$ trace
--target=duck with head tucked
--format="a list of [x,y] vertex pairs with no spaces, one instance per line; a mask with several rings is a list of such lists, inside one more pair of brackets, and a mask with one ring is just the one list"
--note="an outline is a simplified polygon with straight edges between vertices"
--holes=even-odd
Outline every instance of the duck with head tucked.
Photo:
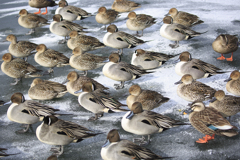
[[179,41],[186,40],[190,39],[194,37],[199,36],[204,33],[197,32],[191,29],[190,28],[180,24],[177,24],[173,23],[172,17],[168,16],[166,16],[165,18],[164,16],[163,23],[165,23],[161,26],[160,31],[160,35],[163,37],[172,41],[175,41],[175,44],[170,44],[168,45],[172,48],[176,48],[179,47]]
[[[150,135],[155,133],[162,132],[166,129],[174,127],[181,125],[185,125],[185,124],[175,120],[168,117],[152,111],[143,110],[143,105],[139,102],[134,102],[130,108],[131,110],[124,115],[121,121],[121,125],[124,130],[131,133],[143,136],[140,140],[140,144],[148,144],[150,141]],[[145,141],[144,135],[148,135],[148,139],[149,140]]]
[[48,73],[50,73],[54,71],[53,68],[56,67],[62,67],[68,65],[69,65],[69,58],[68,58],[61,53],[57,51],[50,49],[49,49],[43,44],[41,44],[36,47],[37,52],[34,57],[34,60],[40,65],[45,67],[49,67]]
[[27,28],[32,29],[25,35],[29,35],[35,32],[35,28],[41,27],[47,25],[49,25],[48,20],[38,15],[33,14],[29,13],[28,13],[26,9],[22,9],[21,11],[20,9],[18,21],[19,25],[25,28]]
[[51,148],[51,151],[55,153],[54,154],[59,156],[63,153],[64,145],[67,145],[71,143],[76,143],[80,142],[85,139],[93,137],[101,133],[96,133],[93,131],[89,129],[72,122],[59,119],[53,115],[49,116],[48,116],[44,117],[43,122],[40,126],[37,127],[36,134],[37,138],[42,142],[51,145],[60,145],[60,148]]
[[191,102],[196,101],[205,101],[211,99],[216,91],[216,90],[205,84],[194,80],[192,76],[189,74],[185,74],[187,75],[182,76],[181,80],[175,83],[175,84],[179,84],[177,90],[177,92],[178,96],[186,100]]
[[[238,48],[239,45],[239,41],[237,35],[222,34],[218,36],[212,44],[212,46],[213,50],[221,54],[221,57],[217,58],[218,60],[222,60],[226,59],[228,61],[233,61],[233,52],[235,52]],[[229,54],[227,53],[232,53],[230,58],[226,58],[222,55],[225,54]]]
[[59,109],[55,109],[47,105],[42,104],[31,100],[25,100],[25,99],[22,93],[16,92],[18,93],[14,93],[11,97],[11,102],[9,103],[12,103],[9,107],[7,111],[7,115],[8,119],[14,122],[15,122],[27,125],[26,126],[26,128],[21,130],[17,131],[19,133],[23,133],[27,132],[30,127],[31,129],[31,125],[36,123],[40,121],[45,117],[43,116],[57,115],[56,111],[59,111]]
[[240,97],[237,97],[229,95],[225,95],[224,91],[223,90],[219,90],[215,92],[214,97],[210,101],[209,106],[214,108],[220,112],[224,117],[228,117],[237,114],[239,111],[240,113]]
[[31,99],[46,100],[50,100],[54,98],[59,98],[65,95],[67,92],[66,86],[60,83],[52,81],[45,80],[39,79],[41,78],[37,78],[35,79],[34,79],[28,91],[28,94]]
[[132,1],[126,0],[114,0],[113,4],[112,5],[112,9],[113,9],[118,12],[129,12],[136,9],[141,7],[142,6],[138,3]]
[[221,69],[211,64],[205,62],[198,59],[194,59],[189,52],[185,51],[186,52],[182,52],[179,57],[180,62],[177,63],[175,67],[175,71],[178,75],[182,76],[186,74],[188,74],[192,75],[193,79],[207,78],[213,75],[227,73],[223,71],[221,71]]
[[67,91],[71,94],[77,96],[79,96],[80,93],[75,94],[74,92],[81,90],[84,83],[89,82],[91,82],[96,90],[98,89],[102,90],[106,90],[110,88],[104,86],[98,82],[93,79],[86,76],[82,76],[78,75],[78,73],[74,71],[71,71],[67,76],[67,80],[62,83],[63,84],[67,83],[66,88],[67,86]]
[[169,101],[169,98],[163,96],[159,93],[155,91],[149,90],[144,90],[138,85],[133,85],[129,88],[129,93],[131,94],[127,97],[126,102],[129,108],[131,108],[133,103],[136,102],[140,102],[142,104],[143,110],[154,110],[152,109],[156,108]]
[[11,54],[16,57],[21,57],[25,58],[25,61],[27,61],[27,57],[35,53],[36,52],[32,52],[36,49],[37,45],[37,44],[27,41],[17,41],[17,39],[15,35],[11,34],[6,37],[6,41],[8,41],[12,43],[10,44],[8,49]]
[[175,23],[183,25],[187,27],[191,27],[198,24],[204,23],[204,21],[200,20],[198,16],[185,12],[181,11],[179,11],[175,8],[171,8],[168,13],[169,14],[164,15],[166,16],[170,15],[172,17],[173,21],[173,23]]
[[87,75],[87,71],[90,70],[96,69],[102,66],[107,63],[107,57],[99,56],[92,54],[88,53],[84,53],[80,47],[76,47],[73,51],[73,56],[70,57],[70,61],[69,62],[71,67],[72,67],[78,70],[83,71],[84,71],[83,75],[85,76]]
[[189,120],[191,124],[195,129],[204,134],[205,134],[205,137],[204,137],[195,142],[200,143],[206,143],[210,140],[214,139],[215,134],[217,135],[231,137],[236,135],[239,133],[234,129],[238,129],[236,127],[231,125],[217,110],[211,107],[205,107],[204,103],[203,103],[200,101],[196,101],[192,103],[189,110],[190,114],[189,115]]
[[[47,14],[48,12],[47,7],[52,7],[57,5],[54,0],[29,0],[28,4],[30,4],[28,5],[35,8],[39,8],[39,11],[34,13],[35,14],[40,14],[40,13],[43,15]],[[46,11],[42,13],[41,13],[41,7],[42,8],[46,8]]]
[[58,3],[59,7],[56,9],[55,14],[60,14],[63,18],[64,19],[69,21],[80,20],[84,19],[92,15],[86,11],[82,9],[75,6],[68,5],[67,1],[63,0],[62,0]]
[[93,117],[89,118],[89,120],[96,120],[100,117],[102,117],[104,112],[107,113],[120,112],[129,111],[122,108],[120,107],[122,106],[126,106],[118,101],[114,98],[110,96],[109,95],[109,94],[100,89],[95,89],[93,83],[91,82],[87,82],[83,84],[82,88],[78,91],[75,92],[75,95],[76,94],[80,92],[83,92],[79,94],[78,99],[79,104],[86,109],[94,113],[96,115]]
[[121,58],[118,53],[112,53],[109,57],[109,62],[105,64],[102,70],[103,74],[107,77],[116,81],[120,81],[121,82],[120,86],[119,84],[114,84],[115,88],[116,89],[120,89],[124,88],[124,82],[127,81],[139,78],[142,75],[151,73],[153,72],[148,72],[136,66],[129,64],[125,62],[120,62],[121,60]]
[[[144,36],[143,35],[143,31],[144,29],[149,27],[156,23],[156,19],[149,15],[143,14],[137,14],[134,12],[130,12],[128,15],[128,21],[127,19],[126,24],[128,29],[136,31],[136,36]],[[140,35],[138,33],[138,31],[142,31],[142,34]]]
[[158,52],[148,51],[141,49],[136,49],[132,56],[131,64],[132,64],[139,67],[147,70],[148,69],[154,69],[162,65],[167,61],[172,58],[176,56],[178,56],[178,54],[176,55],[169,55],[162,53]]
[[229,78],[224,81],[225,82],[227,82],[226,87],[227,91],[237,96],[240,96],[240,72],[237,70],[236,70],[231,73]]
[[52,33],[58,35],[58,36],[62,36],[66,38],[58,42],[61,43],[65,43],[67,40],[67,36],[69,36],[70,32],[73,31],[77,31],[79,33],[87,33],[82,30],[87,28],[85,28],[76,23],[74,23],[70,21],[64,20],[60,14],[57,14],[53,16],[53,23],[52,21],[49,28]]
[[118,30],[117,26],[112,24],[107,27],[107,32],[104,36],[103,39],[103,43],[107,46],[118,49],[119,56],[120,54],[121,56],[123,52],[123,48],[133,48],[139,45],[146,43],[146,42],[133,36],[129,34]]
[[19,58],[13,58],[13,56],[9,53],[7,53],[2,56],[2,60],[5,61],[1,64],[1,68],[2,72],[3,72],[10,77],[15,78],[15,83],[11,83],[11,85],[16,85],[21,79],[22,78],[41,77],[43,75],[36,72],[40,72],[42,71],[38,69],[32,65],[25,61]]
[[71,31],[69,35],[70,39],[67,42],[67,46],[72,50],[77,47],[80,47],[84,52],[94,50],[101,48],[104,48],[105,46],[104,44],[100,42],[97,38],[91,36],[83,35],[79,35],[77,31],[72,31],[72,33]]

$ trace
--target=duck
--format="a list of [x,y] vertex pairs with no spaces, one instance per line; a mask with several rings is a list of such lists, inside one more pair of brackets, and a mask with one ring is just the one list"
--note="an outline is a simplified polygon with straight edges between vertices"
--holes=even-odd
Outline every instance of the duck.
[[95,19],[98,22],[96,23],[104,24],[105,28],[103,29],[106,29],[106,25],[109,24],[113,23],[119,16],[120,18],[119,12],[116,11],[111,9],[105,9],[107,8],[103,6],[98,9],[98,13],[96,14]]
[[124,82],[127,81],[139,78],[142,75],[151,73],[153,72],[148,72],[136,66],[129,64],[125,62],[120,62],[121,60],[121,58],[119,54],[117,53],[111,53],[109,57],[109,62],[106,63],[103,67],[102,71],[105,76],[116,81],[120,81],[121,82],[120,86],[119,84],[114,84],[115,88],[116,89],[120,89],[124,88]]
[[61,43],[65,43],[67,42],[67,38],[69,35],[71,31],[77,31],[79,33],[87,33],[82,30],[87,28],[85,28],[76,23],[74,23],[70,21],[64,20],[60,14],[57,14],[53,16],[53,23],[52,21],[49,28],[52,33],[58,35],[58,36],[62,36],[66,38],[58,42]]
[[101,156],[103,160],[122,160],[143,159],[147,160],[160,159],[166,159],[171,157],[162,157],[154,153],[150,150],[144,147],[138,145],[128,140],[122,139],[121,140],[118,131],[115,129],[111,129],[113,130],[110,130],[107,136],[107,140],[103,146],[102,147],[101,152]]
[[191,124],[194,128],[206,136],[196,141],[198,143],[206,143],[210,140],[214,139],[216,134],[217,135],[231,137],[235,136],[239,133],[235,130],[237,128],[236,127],[230,124],[217,110],[212,107],[205,107],[204,103],[200,101],[196,101],[191,104],[190,103],[190,108],[188,110],[189,116],[189,120]]
[[131,108],[133,103],[136,102],[140,102],[142,104],[143,110],[154,110],[152,109],[156,108],[169,101],[169,98],[163,96],[159,93],[155,91],[149,90],[143,90],[139,85],[135,84],[130,87],[129,90],[130,95],[127,97],[126,102],[128,106],[128,108]]
[[29,35],[35,32],[35,28],[41,27],[44,26],[49,25],[48,20],[38,15],[29,13],[28,12],[26,9],[22,9],[21,11],[20,9],[19,15],[20,17],[18,19],[18,24],[23,27],[26,28],[32,29],[27,33],[25,34],[28,35]]
[[162,53],[158,52],[148,51],[142,49],[138,49],[136,50],[135,50],[132,56],[131,63],[131,64],[139,67],[143,69],[148,70],[157,68],[162,65],[170,59],[178,55],[169,55]]
[[53,154],[53,155],[50,156],[46,159],[49,160],[58,160],[57,156]]
[[230,77],[223,82],[227,82],[226,87],[227,91],[232,94],[236,96],[240,96],[240,87],[239,89],[240,83],[240,72],[238,70],[234,70],[236,71],[231,72]]
[[100,89],[95,89],[93,83],[91,82],[85,82],[80,90],[75,92],[75,94],[81,92],[78,97],[78,101],[81,106],[87,110],[88,110],[95,114],[95,116],[88,119],[90,121],[94,121],[103,116],[103,112],[104,113],[122,112],[129,111],[120,107],[122,106],[126,106],[111,96],[107,93]]
[[[34,14],[38,14],[42,13],[40,14],[45,15],[48,13],[47,7],[53,7],[57,5],[54,0],[29,0],[28,3],[30,7],[39,8],[39,11],[34,13]],[[46,10],[45,12],[41,13],[41,8],[45,8]]]
[[181,80],[175,83],[176,85],[179,84],[177,88],[177,92],[178,96],[186,100],[187,101],[193,102],[196,101],[205,101],[211,99],[214,95],[216,91],[216,90],[205,84],[194,80],[192,76],[189,74],[184,74],[186,75],[182,76]]
[[17,131],[17,133],[24,133],[28,131],[32,126],[32,124],[34,124],[40,121],[42,121],[44,116],[55,115],[57,115],[56,111],[61,111],[58,109],[54,109],[53,107],[43,104],[37,102],[32,100],[25,100],[25,98],[23,94],[19,92],[15,92],[11,97],[11,102],[10,100],[11,105],[9,107],[7,111],[7,116],[9,120],[15,122],[26,125],[26,128],[25,128],[21,130]]
[[10,34],[6,37],[6,41],[7,41],[11,42],[8,48],[9,51],[12,55],[16,57],[25,58],[25,61],[27,61],[27,57],[35,53],[36,52],[34,52],[37,46],[37,44],[27,41],[17,41],[17,37],[15,35],[11,34]]
[[47,45],[41,44],[36,47],[37,52],[34,57],[35,62],[36,62],[40,65],[45,67],[49,67],[48,73],[52,73],[54,67],[62,67],[68,65],[69,65],[69,58],[65,56],[61,53],[57,51],[50,49],[49,49],[45,46]]
[[79,47],[85,52],[95,50],[97,49],[106,47],[105,45],[96,38],[91,36],[83,35],[79,35],[77,31],[71,31],[69,35],[70,39],[67,41],[67,45],[69,49],[73,50],[74,48]]
[[111,7],[112,7],[112,9],[118,12],[129,12],[136,9],[141,7],[142,6],[138,3],[132,1],[126,0],[114,0],[114,1]]
[[221,113],[223,117],[229,117],[238,113],[239,111],[240,113],[240,97],[237,97],[229,95],[225,95],[224,91],[223,90],[219,90],[215,92],[214,97],[210,101],[209,106],[215,108],[219,112]]
[[[228,61],[233,61],[233,52],[237,51],[239,45],[239,41],[237,35],[222,34],[220,35],[216,38],[212,44],[212,46],[213,50],[221,54],[221,57],[216,58],[219,60],[224,60],[226,59]],[[225,54],[229,54],[227,53],[231,53],[231,57],[230,58],[226,58],[222,55]]]
[[164,16],[163,23],[165,23],[161,26],[160,31],[160,35],[163,37],[172,41],[175,41],[175,44],[170,44],[168,45],[172,48],[176,48],[179,47],[179,41],[186,40],[190,39],[194,37],[199,36],[204,33],[197,32],[191,29],[190,28],[180,24],[174,24],[173,21],[172,17],[168,16],[166,16],[165,18]]
[[[17,155],[15,154],[9,154],[5,153],[7,149],[5,148],[0,148],[0,158],[5,157],[6,157],[13,155]],[[17,154],[18,154],[18,153],[17,152]]]
[[41,72],[42,71],[38,69],[32,65],[22,59],[18,58],[13,58],[13,56],[9,53],[7,53],[2,56],[2,60],[4,61],[1,65],[1,69],[3,73],[10,77],[15,78],[15,82],[13,83],[11,83],[11,85],[15,85],[23,78],[40,77],[43,75],[37,72]]
[[51,151],[54,152],[54,155],[59,155],[63,154],[64,146],[69,144],[72,143],[76,143],[80,142],[85,139],[93,137],[101,133],[96,133],[93,131],[89,129],[75,123],[68,121],[62,120],[52,115],[50,116],[45,116],[41,125],[38,126],[36,130],[36,135],[39,141],[51,145],[60,145],[60,149],[58,148],[51,148]]
[[204,21],[200,20],[198,16],[193,14],[191,14],[187,12],[179,11],[175,8],[171,8],[168,13],[168,14],[164,15],[166,16],[170,16],[169,15],[172,17],[173,21],[173,23],[175,23],[183,25],[187,27],[191,27],[196,25],[199,24],[204,23]]
[[57,82],[45,80],[43,80],[39,78],[35,78],[31,84],[31,85],[28,91],[28,94],[31,99],[46,100],[50,100],[55,98],[59,98],[65,95],[67,92],[66,86]]
[[56,9],[55,14],[60,14],[63,18],[64,19],[69,21],[80,20],[84,19],[88,17],[92,16],[91,13],[89,13],[86,11],[82,9],[75,6],[72,6],[68,5],[67,1],[63,0],[61,0],[58,4],[59,7]]
[[71,94],[77,96],[79,96],[80,93],[75,94],[74,92],[79,91],[81,89],[82,89],[83,84],[87,82],[91,82],[96,90],[99,89],[103,90],[107,90],[110,88],[106,87],[93,79],[86,76],[82,76],[78,75],[79,74],[75,71],[72,71],[68,73],[67,78],[62,84],[63,84],[67,83],[66,88],[67,86],[67,91]]
[[[146,43],[146,41],[144,41],[133,36],[127,33],[120,31],[118,31],[118,29],[116,25],[112,24],[107,27],[107,32],[104,36],[103,39],[103,43],[107,46],[114,48],[119,49],[118,52],[121,56],[123,52],[123,48],[133,48],[139,45]],[[119,51],[120,49],[121,51],[121,52]]]
[[92,54],[88,53],[84,53],[81,49],[80,47],[76,47],[73,51],[73,56],[70,57],[70,61],[69,62],[70,66],[78,70],[83,71],[84,71],[83,75],[85,76],[87,75],[87,71],[90,70],[96,69],[102,66],[107,63],[107,61],[108,57],[99,56]]
[[194,79],[207,78],[217,74],[221,74],[226,73],[225,71],[221,71],[221,69],[211,64],[205,62],[201,60],[192,58],[191,54],[187,51],[185,51],[181,53],[179,57],[180,62],[177,63],[175,67],[175,71],[178,75],[182,76],[186,74],[191,74],[193,78]]
[[[153,18],[152,16],[144,14],[137,14],[134,12],[130,12],[128,15],[128,20],[126,21],[126,25],[128,29],[135,31],[136,31],[136,36],[144,36],[143,35],[143,30],[151,26],[156,23],[156,18]],[[142,33],[141,35],[138,34],[138,30],[139,32],[141,29]]]
[[[140,145],[145,145],[149,143],[150,141],[150,135],[156,133],[161,132],[165,129],[174,127],[180,125],[184,125],[177,121],[168,117],[152,111],[143,110],[143,107],[141,103],[136,101],[132,105],[130,109],[132,111],[128,111],[123,117],[121,121],[121,125],[124,130],[131,133],[138,135],[142,135],[143,136],[140,140]],[[145,140],[144,136],[148,134],[148,141],[143,141]]]

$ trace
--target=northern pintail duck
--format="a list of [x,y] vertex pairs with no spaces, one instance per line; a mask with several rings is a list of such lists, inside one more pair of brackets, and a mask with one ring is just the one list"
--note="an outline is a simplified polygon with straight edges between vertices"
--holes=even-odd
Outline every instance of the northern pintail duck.
[[182,76],[181,80],[175,83],[175,84],[179,84],[177,88],[177,92],[178,96],[186,100],[191,102],[196,101],[203,101],[207,100],[212,99],[216,90],[205,84],[194,80],[192,76],[189,74],[185,74],[187,75]]
[[204,23],[204,21],[200,20],[198,16],[185,12],[181,11],[179,11],[175,8],[171,8],[168,13],[167,15],[170,15],[173,19],[173,23],[175,23],[183,25],[187,27],[191,27],[198,24]]
[[46,100],[50,100],[54,98],[59,98],[65,95],[67,92],[66,86],[57,82],[50,81],[46,80],[42,80],[39,78],[35,78],[37,79],[34,79],[28,91],[28,94],[31,99]]
[[198,102],[194,102],[191,104],[191,108],[189,109],[191,113],[189,115],[189,120],[192,126],[197,130],[202,133],[206,135],[206,136],[201,139],[198,140],[197,143],[206,143],[210,140],[214,139],[215,134],[218,135],[230,137],[234,136],[238,134],[238,132],[234,130],[236,127],[231,125],[217,110],[211,107],[205,107],[204,103],[200,102],[196,101]]
[[158,107],[164,103],[168,102],[169,100],[169,98],[163,96],[159,93],[155,91],[149,90],[142,90],[140,86],[138,85],[132,85],[129,89],[129,93],[131,94],[127,97],[126,102],[128,106],[128,108],[131,108],[133,103],[136,102],[140,102],[142,104],[143,110],[151,110]]
[[175,67],[175,71],[178,75],[182,76],[186,74],[188,74],[192,75],[193,79],[196,79],[205,78],[209,77],[213,75],[225,73],[226,72],[221,71],[221,69],[211,64],[205,62],[198,59],[193,59],[190,53],[186,51],[184,52],[182,52],[179,57],[180,62],[177,63]]
[[237,97],[229,95],[225,95],[224,91],[223,90],[219,90],[215,92],[214,96],[210,102],[209,106],[214,108],[220,112],[224,117],[228,117],[237,114],[239,111],[240,113],[240,97]]
[[83,75],[87,76],[87,71],[90,70],[96,69],[104,65],[107,61],[107,57],[99,56],[92,54],[88,53],[84,53],[81,49],[80,47],[76,47],[73,51],[73,56],[71,56],[69,62],[70,66],[78,70],[83,71],[84,71]]
[[142,33],[141,35],[142,37],[143,35],[143,31],[144,29],[149,27],[156,23],[156,19],[149,15],[143,14],[136,14],[135,12],[131,12],[128,14],[128,18],[129,18],[126,22],[127,28],[129,29],[137,32],[136,34],[137,36],[141,36],[138,34],[138,30],[139,32],[141,29]]
[[136,49],[132,56],[131,64],[132,64],[141,68],[146,69],[154,69],[162,65],[171,58],[172,58],[178,55],[168,55],[163,53],[148,51],[146,51],[142,49]]
[[121,140],[118,132],[116,129],[110,130],[107,136],[107,140],[106,142],[102,147],[101,152],[101,156],[103,160],[129,160],[136,159],[140,160],[141,159],[148,160],[152,160],[170,158],[168,157],[162,157],[158,155],[157,155],[150,150],[141,146],[138,145],[128,140],[122,139],[124,140]]
[[124,0],[114,0],[113,4],[112,5],[112,9],[113,9],[118,12],[129,12],[136,9],[141,7],[142,6],[138,3],[132,2],[134,1]]
[[229,78],[224,81],[227,82],[226,87],[227,91],[237,96],[240,96],[240,90],[239,85],[240,87],[240,72],[236,70],[231,73]]
[[21,9],[19,13],[20,17],[19,16],[18,21],[19,25],[25,28],[27,28],[32,29],[26,34],[29,35],[35,32],[35,28],[41,27],[47,25],[49,25],[48,20],[40,16],[34,14],[28,13],[26,9]]
[[120,62],[121,59],[120,58],[119,54],[115,53],[112,53],[109,57],[109,62],[105,64],[102,70],[103,74],[107,77],[116,81],[120,81],[121,82],[120,86],[119,84],[114,84],[114,85],[116,89],[120,89],[124,87],[124,82],[127,81],[139,78],[141,75],[151,73],[153,72],[148,72],[136,66],[129,64],[125,62]]
[[120,15],[118,14],[120,13],[114,10],[110,9],[107,10],[106,7],[100,7],[98,10],[98,12],[95,17],[96,21],[101,24],[104,24],[105,25],[105,29],[106,29],[106,25],[109,24],[110,24],[116,20]]
[[68,65],[69,65],[69,58],[68,58],[61,53],[57,51],[50,49],[49,49],[43,44],[41,44],[36,47],[37,52],[34,57],[34,60],[40,65],[45,67],[49,67],[50,69],[48,71],[49,73],[53,72],[53,68],[56,67],[62,67]]
[[21,79],[22,78],[39,77],[43,76],[42,75],[42,74],[36,73],[42,71],[38,69],[32,65],[22,59],[18,58],[13,58],[13,56],[9,53],[7,53],[3,55],[2,60],[5,61],[1,64],[1,68],[2,72],[3,72],[10,77],[15,78],[15,83],[11,83],[11,85],[16,85]]
[[26,128],[18,131],[16,132],[23,133],[27,132],[31,125],[43,120],[44,115],[45,116],[55,115],[58,114],[54,112],[59,111],[59,109],[55,109],[49,106],[30,100],[25,100],[25,99],[22,93],[16,92],[18,93],[14,93],[11,97],[11,102],[9,103],[12,103],[9,107],[7,111],[7,115],[8,119],[14,122],[27,125],[26,126]]
[[8,49],[11,54],[16,57],[25,57],[25,61],[28,59],[26,58],[35,52],[32,52],[36,49],[37,45],[37,44],[27,41],[17,41],[17,39],[15,35],[14,35],[11,34],[6,37],[7,42],[8,41],[12,43],[10,44]]
[[60,149],[58,148],[51,148],[51,151],[56,155],[61,155],[63,152],[63,146],[71,143],[75,143],[80,142],[85,139],[93,137],[99,134],[100,133],[95,133],[91,130],[89,129],[72,122],[59,119],[56,117],[52,115],[53,116],[48,116],[44,117],[43,122],[40,126],[37,127],[36,134],[37,138],[42,142],[51,145],[61,145]]
[[[47,8],[48,7],[52,7],[57,5],[54,0],[29,0],[28,4],[30,4],[28,5],[35,8],[39,8],[39,11],[34,13],[34,14],[38,14],[42,13],[40,14],[44,15],[48,13]],[[45,12],[41,13],[41,8],[45,8],[46,10]]]
[[167,16],[163,19],[163,24],[160,29],[160,35],[163,37],[168,39],[172,41],[175,41],[175,44],[169,44],[169,46],[173,48],[177,48],[179,45],[179,41],[186,40],[187,40],[196,36],[199,36],[204,33],[200,33],[190,29],[189,27],[184,26],[180,24],[174,24],[172,18],[173,17]]
[[148,134],[148,139],[147,143],[149,143],[150,141],[150,135],[156,133],[161,132],[165,129],[174,127],[180,125],[179,121],[177,121],[168,117],[152,111],[143,110],[142,105],[140,102],[134,102],[131,107],[131,111],[127,112],[123,117],[121,121],[121,125],[124,130],[131,133],[138,135],[142,135],[141,143],[146,143],[144,140],[144,136]]
[[77,31],[72,31],[72,33],[71,31],[69,35],[70,39],[67,42],[67,46],[72,50],[77,47],[80,47],[84,52],[94,50],[101,48],[104,48],[105,46],[104,44],[100,42],[97,38],[91,36],[83,35],[79,35]]
[[75,92],[75,94],[81,92],[78,97],[78,101],[81,106],[95,114],[95,116],[88,119],[91,120],[96,120],[100,117],[102,117],[104,112],[106,113],[121,112],[127,111],[129,110],[122,109],[121,106],[126,106],[118,101],[114,98],[108,95],[109,94],[105,92],[100,89],[96,90],[92,82],[87,82],[83,84],[82,89],[79,89],[81,90]]
[[107,32],[104,36],[103,39],[103,43],[107,46],[121,50],[121,52],[119,51],[120,56],[123,52],[123,48],[132,48],[142,44],[146,42],[133,36],[127,33],[120,31],[118,31],[118,29],[116,25],[109,25],[107,28]]
[[[221,54],[221,57],[217,58],[218,60],[222,60],[226,59],[228,61],[233,61],[233,52],[234,52],[238,49],[239,41],[237,35],[222,34],[218,36],[212,44],[212,46],[213,50]],[[222,55],[225,54],[229,54],[227,53],[232,53],[230,58],[226,58]]]
[[90,16],[91,16],[91,13],[89,13],[82,9],[75,6],[72,6],[68,5],[67,1],[63,0],[62,0],[58,3],[59,7],[56,9],[55,14],[60,14],[63,18],[64,19],[69,21],[80,20],[81,20]]
[[59,14],[57,14],[53,16],[53,23],[52,21],[49,28],[52,33],[57,35],[65,37],[65,39],[60,41],[59,43],[65,43],[67,40],[67,36],[69,36],[70,32],[73,31],[77,31],[79,33],[84,33],[83,30],[83,29],[87,29],[83,27],[78,24],[71,22],[72,21],[63,20],[62,16]]
[[96,90],[98,89],[105,90],[109,89],[93,79],[86,76],[82,76],[78,75],[78,73],[74,71],[71,71],[67,76],[67,80],[62,83],[63,84],[67,83],[66,88],[67,86],[67,91],[72,94],[76,96],[78,96],[80,93],[75,94],[74,92],[81,90],[84,83],[89,82],[91,82]]

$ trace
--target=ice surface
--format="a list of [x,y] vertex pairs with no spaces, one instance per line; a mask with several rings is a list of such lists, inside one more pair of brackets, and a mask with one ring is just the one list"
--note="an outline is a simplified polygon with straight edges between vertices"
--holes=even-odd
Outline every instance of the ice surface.
[[[189,51],[193,57],[215,65],[225,71],[229,71],[229,73],[218,75],[205,79],[198,80],[216,89],[222,89],[227,93],[224,80],[228,78],[232,70],[239,70],[239,50],[234,53],[234,62],[220,61],[215,59],[221,55],[212,50],[211,44],[219,34],[239,34],[240,26],[239,10],[240,6],[239,0],[234,0],[230,1],[222,0],[217,1],[211,0],[180,1],[176,0],[169,1],[163,0],[134,0],[142,5],[143,6],[135,11],[138,14],[142,13],[151,15],[157,19],[157,23],[149,28],[144,30],[144,36],[140,38],[149,42],[133,49],[124,49],[122,60],[130,63],[132,54],[134,50],[139,48],[152,51],[161,52],[168,54],[178,54],[184,51]],[[215,140],[211,141],[207,144],[196,144],[195,141],[204,136],[192,127],[187,125],[166,130],[162,133],[152,135],[152,141],[147,147],[159,155],[173,157],[177,160],[198,160],[240,159],[240,155],[239,150],[240,146],[239,135],[231,138],[216,136]],[[101,160],[100,152],[108,131],[114,128],[119,130],[121,138],[131,140],[139,136],[125,132],[121,127],[121,118],[125,113],[120,113],[106,114],[96,122],[89,122],[86,120],[94,114],[79,106],[77,97],[67,93],[63,98],[41,102],[52,106],[73,115],[60,117],[63,119],[74,122],[89,128],[104,133],[93,138],[88,139],[76,144],[71,144],[64,147],[64,154],[59,157],[60,160],[74,160],[78,159],[91,160]],[[154,111],[188,123],[188,116],[181,113],[180,110],[185,109],[188,102],[178,97],[176,92],[177,86],[173,84],[182,78],[176,74],[174,68],[177,57],[170,60],[165,64],[157,69],[152,74],[144,75],[141,78],[125,83],[125,88],[121,90],[115,90],[112,84],[119,83],[108,78],[103,75],[100,68],[95,70],[89,71],[90,76],[107,87],[110,87],[109,92],[122,103],[126,103],[129,87],[133,84],[138,84],[144,89],[150,89],[157,91],[170,98],[170,101],[155,109]],[[27,36],[25,35],[29,30],[19,26],[16,16],[21,9],[26,9],[30,12],[36,12],[38,9],[28,6],[27,0],[1,0],[2,3],[0,11],[0,40],[3,41],[8,34],[15,34],[18,40],[27,40],[39,44],[44,43],[49,48],[54,49],[70,57],[72,52],[65,44],[59,45],[57,42],[64,38],[51,33],[47,26],[37,29],[35,34]],[[42,143],[36,138],[35,131],[40,122],[33,125],[34,132],[29,132],[25,134],[18,134],[14,132],[20,128],[20,124],[9,121],[6,115],[8,106],[0,106],[0,147],[9,149],[6,153],[21,153],[4,159],[47,159],[51,154],[50,149],[52,146]],[[180,47],[172,49],[168,46],[172,42],[160,36],[159,31],[163,17],[172,7],[198,15],[204,23],[192,28],[199,32],[209,31],[200,36],[187,41],[180,41]],[[0,72],[1,84],[1,100],[9,101],[12,94],[16,92],[22,92],[27,99],[30,99],[27,93],[33,79],[25,79],[16,86],[9,86],[13,79]],[[99,7],[104,6],[110,9],[113,1],[105,0],[100,1],[94,0],[68,0],[69,5],[74,5],[82,8],[91,13],[96,13]],[[89,30],[88,35],[96,37],[101,41],[106,31],[100,29],[103,25],[96,23],[94,15],[81,21],[74,21]],[[42,78],[62,83],[66,78],[68,73],[73,70],[70,66],[60,68],[54,68],[54,76],[46,76]],[[135,31],[130,31],[126,26],[126,18],[129,13],[121,13],[121,17],[114,23],[120,30],[134,35]],[[99,55],[108,56],[114,49],[108,47],[101,49],[90,52]],[[8,42],[0,42],[0,56],[8,52]],[[239,114],[231,116],[231,123],[239,128],[240,122]],[[51,21],[57,7],[49,8],[49,15],[43,16]],[[47,70],[35,62],[32,55],[28,61],[42,70]]]

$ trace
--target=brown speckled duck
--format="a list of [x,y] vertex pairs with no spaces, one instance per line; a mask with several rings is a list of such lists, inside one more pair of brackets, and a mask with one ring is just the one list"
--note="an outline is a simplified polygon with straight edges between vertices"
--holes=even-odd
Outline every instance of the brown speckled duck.
[[227,91],[237,96],[240,96],[240,72],[236,70],[234,71],[230,74],[230,77],[226,80],[223,82],[227,82],[226,87]]
[[[48,12],[47,7],[52,7],[57,5],[54,0],[29,0],[28,2],[29,6],[36,8],[39,8],[39,11],[34,13],[35,14],[40,14],[40,13],[43,15],[47,14]],[[46,8],[46,11],[42,13],[41,13],[41,7],[42,8]]]

